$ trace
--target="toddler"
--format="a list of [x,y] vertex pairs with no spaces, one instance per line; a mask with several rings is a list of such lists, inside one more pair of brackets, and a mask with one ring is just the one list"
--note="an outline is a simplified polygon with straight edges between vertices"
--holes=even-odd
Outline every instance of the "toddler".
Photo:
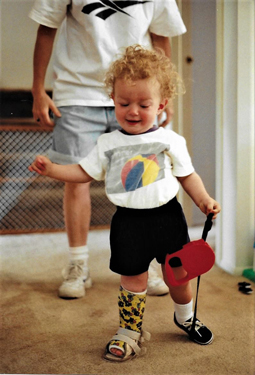
[[[100,136],[95,147],[88,156],[75,165],[62,165],[54,164],[46,156],[38,156],[28,169],[64,182],[86,183],[93,179],[105,180],[106,192],[109,199],[117,208],[111,223],[110,239],[111,249],[110,269],[120,275],[121,284],[118,297],[119,315],[119,329],[106,346],[104,358],[111,361],[125,361],[141,354],[141,342],[150,335],[142,330],[142,325],[145,307],[148,270],[151,261],[155,258],[162,266],[163,275],[174,303],[174,323],[189,335],[193,319],[193,306],[192,291],[190,282],[180,286],[170,286],[165,271],[165,259],[167,254],[181,249],[189,240],[187,225],[182,209],[176,198],[180,184],[204,214],[214,213],[214,220],[220,211],[220,204],[208,195],[201,179],[195,171],[183,137],[170,130],[156,127],[154,123],[156,116],[160,114],[174,97],[181,81],[168,58],[160,51],[148,50],[138,45],[127,47],[122,56],[113,62],[106,76],[105,83],[110,95],[114,101],[116,117],[122,129]],[[213,333],[197,319],[195,334],[189,337],[195,342],[202,345],[210,344],[213,340]],[[173,265],[176,279],[184,277],[185,271],[179,263]]]

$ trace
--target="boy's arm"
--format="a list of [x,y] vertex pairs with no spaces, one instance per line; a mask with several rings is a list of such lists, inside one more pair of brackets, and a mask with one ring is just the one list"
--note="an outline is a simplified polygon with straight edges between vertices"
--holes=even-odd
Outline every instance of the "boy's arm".
[[62,116],[50,97],[46,93],[44,85],[46,73],[51,56],[56,33],[57,29],[50,28],[42,25],[39,25],[37,33],[37,37],[35,45],[33,61],[33,85],[32,89],[33,101],[33,116],[35,121],[40,120],[40,125],[45,126],[54,126],[53,122],[49,116],[49,109],[57,116]]
[[[158,48],[162,49],[165,53],[165,54],[171,61],[171,46],[169,37],[166,37],[158,35],[151,33],[151,37],[152,43],[154,49]],[[163,117],[163,112],[159,115],[158,116],[158,121],[160,125],[160,126],[164,127],[168,124],[169,124],[173,116],[174,111],[173,110],[173,105],[170,101],[167,107],[165,107],[164,111],[166,115],[166,119],[161,123],[162,115]]]
[[212,198],[208,194],[200,177],[197,173],[193,172],[193,173],[187,176],[183,177],[178,177],[178,179],[186,193],[191,197],[194,202],[200,209],[203,213],[207,215],[210,213],[214,213],[213,219],[215,219],[217,215],[221,210],[220,204]]
[[170,41],[169,37],[166,37],[158,35],[151,33],[150,36],[151,36],[152,44],[154,48],[154,49],[158,48],[162,49],[165,53],[165,54],[171,61],[171,48]]
[[80,183],[85,183],[89,182],[94,179],[84,171],[80,165],[76,164],[68,165],[61,165],[53,163],[45,156],[37,156],[34,162],[28,168],[31,172],[35,172],[41,175],[47,176],[52,178],[63,182]]

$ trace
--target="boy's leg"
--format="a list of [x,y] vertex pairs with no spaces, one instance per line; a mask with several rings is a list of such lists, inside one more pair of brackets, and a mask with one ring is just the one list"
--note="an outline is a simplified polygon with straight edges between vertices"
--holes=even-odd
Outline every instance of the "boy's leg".
[[[64,204],[64,210],[65,222],[69,244],[69,252],[70,262],[63,272],[64,280],[63,284],[59,287],[59,296],[66,298],[77,298],[85,296],[85,287],[91,287],[91,280],[88,273],[88,254],[87,239],[91,215],[89,184],[72,184],[68,183],[65,185]],[[99,136],[105,132],[107,124],[104,108],[76,106],[59,107],[62,116],[55,119],[55,125],[53,133],[53,138],[52,147],[48,152],[49,158],[54,162],[60,164],[70,164],[77,163],[93,149]]]
[[146,291],[148,278],[148,272],[144,272],[144,273],[134,276],[121,276],[121,283],[122,287],[135,293],[140,293]]
[[147,295],[154,296],[161,296],[165,295],[169,293],[169,289],[162,278],[159,273],[160,269],[158,262],[157,262],[155,258],[150,264],[149,269],[149,273],[147,287]]
[[67,183],[65,184],[64,201],[64,213],[66,228],[68,234],[68,238],[70,247],[85,246],[87,242],[88,232],[90,224],[91,214],[90,184],[90,183],[83,184]]
[[[178,304],[185,304],[189,303],[192,299],[193,298],[193,294],[191,284],[190,282],[184,284],[179,286],[174,287],[168,282],[165,270],[165,266],[163,265],[162,265],[162,270],[164,279],[168,286],[170,291],[170,295],[174,302]],[[174,276],[176,280],[181,279],[186,276],[187,272],[185,271],[183,267],[175,267],[174,269],[173,267]]]
[[[146,297],[146,289],[148,274],[147,272],[140,275],[134,276],[121,276],[121,285],[118,298],[119,314],[119,327],[122,329],[140,334],[142,329],[142,324],[145,307]],[[119,334],[117,334],[108,344],[106,349],[105,358],[113,361],[116,355],[116,360],[122,358],[125,360],[132,358],[135,354],[135,353],[131,346],[126,342],[118,338]],[[127,340],[130,340],[129,335]],[[125,336],[125,331],[123,333]]]
[[65,298],[79,298],[85,296],[85,287],[88,288],[92,285],[91,279],[89,274],[88,263],[89,253],[87,245],[87,239],[89,228],[91,215],[90,192],[89,193],[90,184],[77,184],[65,183],[64,202],[64,213],[66,229],[69,243],[69,264],[64,271],[64,280],[59,289],[59,296]]
[[[199,344],[204,345],[210,344],[213,340],[213,335],[211,331],[202,323],[197,319],[195,326],[195,334],[190,335],[193,319],[193,298],[192,289],[190,281],[189,282],[179,286],[171,286],[168,282],[165,270],[165,266],[162,264],[162,270],[165,282],[169,285],[170,295],[174,303],[174,323],[188,334],[193,341]],[[183,278],[186,274],[186,271],[181,267],[173,268],[176,280]]]

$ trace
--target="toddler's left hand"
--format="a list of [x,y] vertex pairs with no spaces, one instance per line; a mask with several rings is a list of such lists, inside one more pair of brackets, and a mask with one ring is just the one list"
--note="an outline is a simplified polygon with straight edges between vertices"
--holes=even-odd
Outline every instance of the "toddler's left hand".
[[212,213],[214,214],[213,219],[216,219],[217,215],[221,210],[221,208],[220,204],[216,201],[213,199],[211,198],[207,200],[200,203],[199,207],[202,212],[207,216],[208,216],[208,214]]

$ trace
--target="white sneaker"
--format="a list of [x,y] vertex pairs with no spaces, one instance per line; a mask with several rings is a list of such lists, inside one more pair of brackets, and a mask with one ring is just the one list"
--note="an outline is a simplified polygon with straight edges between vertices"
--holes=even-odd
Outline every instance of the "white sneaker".
[[147,286],[147,294],[151,296],[159,296],[164,295],[169,293],[169,289],[162,278],[158,275],[157,268],[158,270],[158,264],[153,260],[150,265],[149,270],[149,274]]
[[84,267],[84,260],[77,260],[75,261],[71,261],[68,266],[64,269],[62,273],[64,280],[62,284],[59,289],[59,296],[63,298],[80,298],[85,296],[85,288],[90,288],[92,285],[92,281],[88,269]]

